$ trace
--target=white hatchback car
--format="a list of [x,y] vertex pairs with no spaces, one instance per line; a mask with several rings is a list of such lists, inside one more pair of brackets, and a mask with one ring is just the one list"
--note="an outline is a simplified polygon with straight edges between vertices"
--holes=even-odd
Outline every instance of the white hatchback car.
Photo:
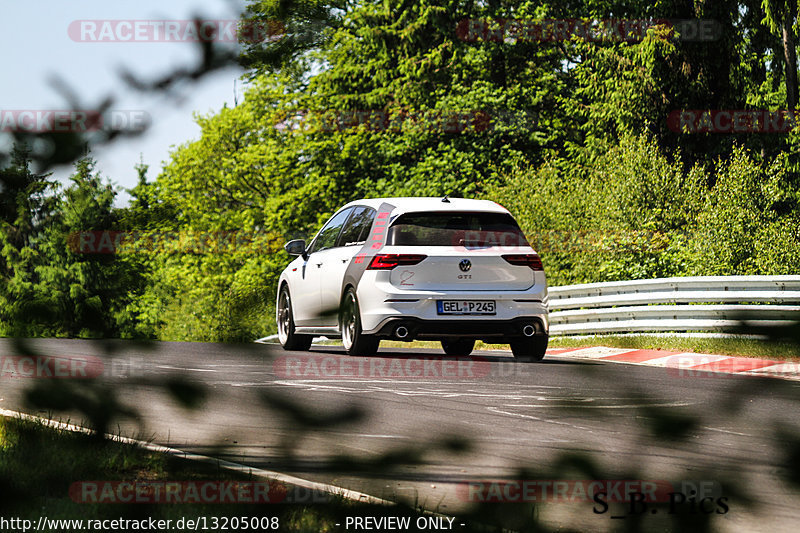
[[546,279],[540,258],[530,246],[510,212],[492,201],[442,198],[394,198],[357,200],[344,206],[331,217],[307,247],[304,240],[292,240],[284,246],[289,254],[298,256],[280,275],[276,310],[279,339],[286,350],[308,350],[313,336],[341,337],[349,355],[368,355],[376,353],[381,339],[408,341],[416,339],[439,340],[446,354],[464,356],[471,354],[476,340],[509,344],[516,358],[539,361],[544,357],[549,337]]

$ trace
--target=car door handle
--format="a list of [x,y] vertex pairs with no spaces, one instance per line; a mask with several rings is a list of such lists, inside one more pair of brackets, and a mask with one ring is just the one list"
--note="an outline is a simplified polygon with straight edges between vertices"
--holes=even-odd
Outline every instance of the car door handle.
[[342,263],[347,263],[349,260],[350,259],[342,259]]
[[319,268],[321,267],[323,263],[318,263],[315,265]]

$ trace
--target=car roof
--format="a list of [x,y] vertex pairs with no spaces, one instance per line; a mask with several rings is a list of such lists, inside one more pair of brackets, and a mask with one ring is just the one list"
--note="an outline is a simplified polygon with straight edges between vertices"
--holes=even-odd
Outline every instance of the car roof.
[[394,197],[390,198],[361,199],[351,202],[342,208],[357,205],[362,205],[379,209],[382,204],[389,204],[393,206],[392,218],[404,213],[413,212],[442,212],[451,211],[455,212],[464,211],[490,212],[497,213],[509,213],[506,209],[495,202],[487,200],[456,198],[448,198],[448,202],[444,202],[442,197]]

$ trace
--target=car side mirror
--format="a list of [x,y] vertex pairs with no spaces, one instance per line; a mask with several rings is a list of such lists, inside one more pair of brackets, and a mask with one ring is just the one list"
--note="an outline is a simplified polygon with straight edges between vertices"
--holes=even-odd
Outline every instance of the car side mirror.
[[305,241],[301,239],[295,239],[297,240],[292,240],[285,244],[284,248],[289,255],[300,255],[305,257],[306,245]]

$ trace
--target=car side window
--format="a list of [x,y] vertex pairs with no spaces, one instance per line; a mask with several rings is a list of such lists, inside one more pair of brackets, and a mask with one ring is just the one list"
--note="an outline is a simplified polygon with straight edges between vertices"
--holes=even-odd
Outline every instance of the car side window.
[[338,236],[345,222],[354,208],[348,208],[338,213],[332,217],[320,231],[312,244],[309,254],[332,248],[336,246]]
[[374,218],[376,213],[374,209],[367,207],[355,207],[352,214],[345,225],[339,237],[337,246],[350,246],[359,244],[363,244],[366,240]]

